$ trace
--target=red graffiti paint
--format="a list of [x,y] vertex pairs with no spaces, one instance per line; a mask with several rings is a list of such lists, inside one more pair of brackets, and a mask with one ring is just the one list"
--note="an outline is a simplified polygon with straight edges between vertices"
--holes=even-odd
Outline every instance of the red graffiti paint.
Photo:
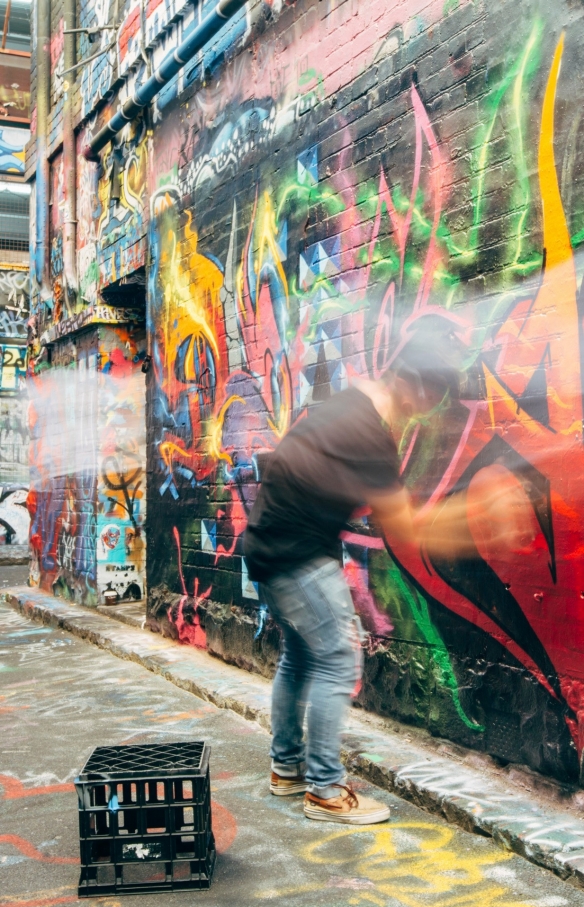
[[19,779],[6,775],[1,774],[0,777],[0,787],[4,790],[0,799],[9,800],[56,793],[71,792],[75,790],[73,783],[66,783],[50,785],[40,787],[26,788]]
[[[204,629],[201,625],[198,609],[199,602],[207,598],[211,592],[211,588],[207,589],[202,595],[198,594],[199,579],[195,576],[193,594],[194,606],[190,604],[182,567],[182,559],[180,537],[178,529],[174,526],[173,535],[177,550],[178,566],[183,595],[175,614],[169,609],[169,620],[175,623],[178,631],[180,641],[201,648],[206,648],[206,634]],[[194,608],[191,621],[187,620],[185,612],[187,608]]]
[[136,7],[127,17],[120,28],[118,40],[118,48],[120,63],[120,67],[123,68],[130,49],[130,45],[132,41],[136,36],[140,30],[140,8]]
[[0,835],[0,844],[7,844],[12,846],[24,856],[30,859],[45,863],[62,864],[72,865],[79,864],[79,858],[50,856],[41,852],[30,842],[21,836],[8,834],[4,835]]
[[224,853],[232,846],[237,834],[237,823],[235,817],[224,807],[212,799],[212,825],[218,853]]
[[68,903],[78,903],[78,899],[76,895],[68,895],[70,896],[57,897],[53,898],[51,897],[45,898],[45,897],[29,900],[14,900],[10,902],[4,901],[0,902],[3,907],[55,907],[58,905]]

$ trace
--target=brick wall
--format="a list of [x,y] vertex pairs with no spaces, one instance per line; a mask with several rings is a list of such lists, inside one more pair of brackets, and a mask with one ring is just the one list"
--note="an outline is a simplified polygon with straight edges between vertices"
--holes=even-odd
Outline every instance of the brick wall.
[[430,563],[394,544],[390,555],[375,525],[358,521],[344,541],[345,571],[371,639],[361,700],[364,705],[430,727],[433,732],[563,777],[577,777],[584,627],[574,546],[582,531],[580,494],[565,474],[566,455],[576,468],[582,455],[577,248],[582,240],[583,178],[578,91],[582,18],[566,5],[552,15],[543,3],[417,5],[300,2],[264,5],[240,53],[235,49],[214,73],[196,77],[154,125],[150,163],[149,299],[153,326],[153,365],[149,401],[149,577],[151,618],[185,641],[207,644],[228,659],[269,673],[274,661],[273,635],[260,592],[247,577],[240,540],[257,489],[258,461],[305,411],[362,375],[380,375],[403,338],[421,330],[456,336],[467,352],[463,400],[445,403],[438,414],[397,439],[405,458],[404,479],[417,503],[430,505],[457,485],[471,487],[477,471],[501,466],[507,477],[520,476],[540,531],[532,550],[489,560],[479,552],[471,563]]
[[141,368],[145,353],[145,336],[144,327],[100,327],[100,368],[98,382],[98,408],[97,431],[99,442],[98,458],[97,559],[97,584],[100,601],[110,592],[124,600],[140,600],[145,598],[146,513],[145,450],[145,380]]
[[31,582],[45,590],[70,599],[90,604],[96,602],[96,556],[97,458],[98,442],[94,415],[97,401],[98,335],[95,328],[79,338],[63,340],[53,347],[51,367],[29,378],[31,441],[31,545],[33,556],[31,567]]
[[31,465],[32,509],[31,543],[34,556],[31,571],[32,583],[45,590],[91,606],[102,602],[107,591],[117,593],[120,599],[142,599],[145,587],[144,379],[140,368],[145,355],[143,328],[98,324],[53,345],[51,366],[28,379],[31,404]]

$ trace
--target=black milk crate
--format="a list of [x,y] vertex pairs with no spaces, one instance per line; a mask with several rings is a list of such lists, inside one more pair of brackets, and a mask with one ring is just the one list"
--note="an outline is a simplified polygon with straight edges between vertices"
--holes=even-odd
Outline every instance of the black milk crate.
[[95,749],[75,782],[79,804],[81,871],[78,893],[81,898],[115,894],[132,894],[189,889],[206,889],[210,887],[216,854],[211,818],[209,760],[210,748],[202,742],[100,747]]

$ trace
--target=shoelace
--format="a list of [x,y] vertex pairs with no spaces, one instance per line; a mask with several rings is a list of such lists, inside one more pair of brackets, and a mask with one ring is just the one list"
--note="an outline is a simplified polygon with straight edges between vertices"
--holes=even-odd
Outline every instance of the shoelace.
[[345,791],[348,795],[347,799],[350,807],[354,808],[358,807],[359,803],[357,796],[353,790],[353,789],[348,786],[339,784],[335,784],[331,785]]

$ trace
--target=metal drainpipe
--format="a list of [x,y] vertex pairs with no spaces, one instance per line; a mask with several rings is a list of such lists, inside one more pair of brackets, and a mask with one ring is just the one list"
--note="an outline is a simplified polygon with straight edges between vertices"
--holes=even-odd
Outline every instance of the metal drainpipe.
[[48,145],[48,125],[50,106],[50,0],[37,0],[36,14],[36,53],[37,75],[36,108],[37,115],[36,134],[36,211],[34,261],[34,276],[42,300],[47,300],[52,296],[49,275],[49,174]]
[[[64,279],[67,305],[70,312],[74,312],[78,289],[76,258],[76,197],[77,165],[76,146],[73,116],[73,107],[75,80],[76,46],[76,35],[67,33],[64,36],[64,70],[72,70],[67,73],[67,84],[64,97],[63,118],[63,163],[65,171],[65,183],[66,187],[63,232],[63,251]],[[64,30],[76,28],[76,0],[65,0],[64,13]]]
[[124,126],[149,104],[156,95],[198,51],[202,49],[225,24],[228,20],[244,6],[247,0],[219,0],[216,6],[177,48],[169,53],[147,81],[136,87],[133,94],[107,123],[94,137],[84,149],[83,153],[87,160],[97,161],[100,152]]

